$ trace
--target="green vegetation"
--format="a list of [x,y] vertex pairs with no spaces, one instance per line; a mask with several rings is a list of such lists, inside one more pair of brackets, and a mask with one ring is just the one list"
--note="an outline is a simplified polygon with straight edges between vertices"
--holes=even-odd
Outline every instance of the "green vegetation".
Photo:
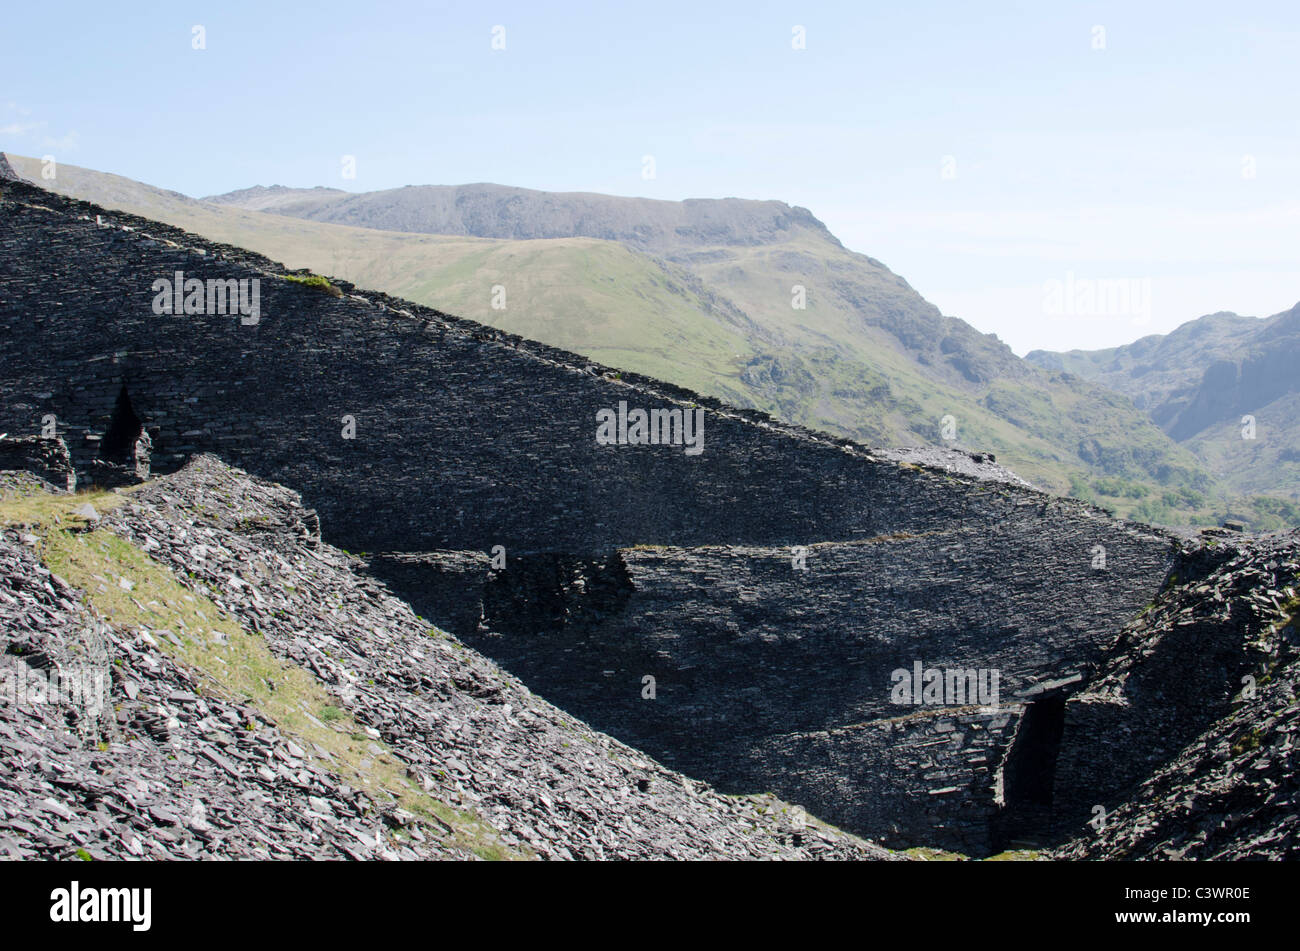
[[[970,861],[969,856],[959,853],[926,847],[914,847],[904,851],[904,854],[923,861]],[[1041,852],[1034,850],[1021,850],[1004,851],[987,857],[982,861],[1043,861],[1044,857]]]
[[1261,728],[1257,727],[1235,739],[1231,746],[1231,753],[1235,756],[1239,756],[1245,753],[1258,748],[1262,743],[1263,732]]
[[1022,850],[1005,851],[988,857],[985,861],[1043,861],[1044,857],[1041,852],[1034,850]]
[[964,854],[926,847],[914,847],[904,851],[904,854],[923,861],[969,861],[969,857]]
[[286,280],[303,286],[312,288],[337,298],[343,296],[341,290],[333,285],[324,277],[316,275],[305,276],[291,275],[284,275]]

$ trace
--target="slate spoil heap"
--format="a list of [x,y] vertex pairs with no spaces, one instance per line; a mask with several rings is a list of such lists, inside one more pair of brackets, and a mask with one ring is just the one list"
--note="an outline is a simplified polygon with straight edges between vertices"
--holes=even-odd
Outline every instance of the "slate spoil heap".
[[1054,853],[1063,858],[1134,859],[1278,860],[1300,858],[1300,784],[1296,772],[1296,749],[1300,744],[1300,531],[1253,537],[1224,534],[1187,552],[1177,569],[1179,581],[1127,627],[1087,689],[1069,700],[1065,713],[1067,736],[1056,775],[1057,802],[1075,837]]
[[[729,797],[671,771],[542,701],[492,663],[423,621],[379,583],[357,571],[358,560],[320,541],[314,516],[290,490],[248,476],[210,456],[198,456],[182,471],[101,501],[101,511],[83,511],[73,534],[108,533],[124,540],[198,604],[212,603],[291,670],[308,673],[337,706],[303,712],[314,729],[356,733],[364,749],[359,782],[342,768],[345,755],[282,729],[254,701],[224,695],[210,673],[183,658],[222,655],[219,625],[174,630],[112,624],[88,607],[95,597],[74,589],[42,565],[40,553],[50,543],[38,527],[9,526],[0,535],[0,682],[30,684],[56,670],[97,663],[110,684],[108,702],[99,712],[65,696],[41,703],[6,695],[0,702],[0,856],[11,858],[471,858],[483,854],[551,858],[891,858],[893,854],[812,820],[771,797]],[[447,807],[432,815],[403,808],[378,780],[364,789],[371,767],[386,763],[416,791]],[[144,563],[126,559],[117,578],[111,568],[91,580],[101,591],[147,597]],[[0,498],[29,498],[58,491],[26,473],[5,473]]]

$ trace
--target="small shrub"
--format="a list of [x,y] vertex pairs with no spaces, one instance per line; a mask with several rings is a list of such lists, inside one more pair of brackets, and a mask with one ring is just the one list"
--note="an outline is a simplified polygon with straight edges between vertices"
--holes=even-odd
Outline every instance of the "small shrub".
[[305,276],[285,275],[285,279],[291,282],[314,289],[340,299],[343,295],[341,290],[330,283],[326,278],[316,275]]

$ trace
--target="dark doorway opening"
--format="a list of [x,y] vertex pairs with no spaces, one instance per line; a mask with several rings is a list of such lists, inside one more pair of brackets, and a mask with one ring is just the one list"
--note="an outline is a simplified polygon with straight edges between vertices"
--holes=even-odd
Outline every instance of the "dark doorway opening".
[[1053,795],[1056,764],[1064,728],[1066,696],[1061,692],[1034,700],[1027,706],[1003,765],[1003,808],[994,821],[992,840],[996,850],[1045,844],[1051,838]]
[[124,383],[119,392],[109,427],[101,443],[100,458],[106,461],[121,464],[129,464],[134,462],[134,447],[143,429],[143,423],[134,411],[126,385]]

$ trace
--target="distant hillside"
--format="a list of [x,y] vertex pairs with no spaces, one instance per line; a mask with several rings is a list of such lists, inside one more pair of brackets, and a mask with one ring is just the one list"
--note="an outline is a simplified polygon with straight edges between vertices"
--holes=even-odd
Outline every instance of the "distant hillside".
[[[1073,375],[1037,368],[1015,356],[1004,343],[937,309],[879,261],[846,249],[809,211],[780,202],[731,199],[670,202],[579,193],[557,194],[493,185],[411,187],[358,195],[325,188],[256,187],[201,201],[114,176],[61,164],[56,182],[41,181],[39,160],[10,156],[19,174],[61,193],[169,223],[282,261],[443,309],[622,368],[659,378],[809,427],[883,446],[949,445],[989,451],[1028,479],[1053,491],[1098,499],[1118,512],[1168,524],[1217,523],[1235,504],[1192,452],[1179,445],[1125,398]],[[1117,484],[1138,487],[1112,496],[1097,490]]]
[[310,200],[314,197],[329,196],[343,196],[350,194],[342,190],[326,188],[322,185],[312,189],[295,189],[277,185],[268,187],[264,186],[256,186],[231,192],[226,195],[205,199],[213,203],[228,204],[248,209],[261,211],[272,210],[286,201],[297,203]]
[[673,250],[691,246],[779,244],[805,230],[835,244],[839,243],[808,210],[780,202],[736,199],[668,201],[584,193],[551,193],[492,184],[456,186],[415,186],[357,194],[328,189],[251,188],[205,199],[210,202],[336,224],[404,232],[526,240],[546,238],[591,237],[634,245],[643,249]]
[[[1218,479],[1240,496],[1275,495],[1300,502],[1300,345],[1300,310],[1300,305],[1263,320],[1220,312],[1190,321],[1168,335],[1152,335],[1125,346],[1098,351],[1032,352],[1025,359],[1039,366],[1069,372],[1127,396],[1170,436],[1192,451]],[[1243,438],[1245,416],[1255,417],[1254,438]]]

